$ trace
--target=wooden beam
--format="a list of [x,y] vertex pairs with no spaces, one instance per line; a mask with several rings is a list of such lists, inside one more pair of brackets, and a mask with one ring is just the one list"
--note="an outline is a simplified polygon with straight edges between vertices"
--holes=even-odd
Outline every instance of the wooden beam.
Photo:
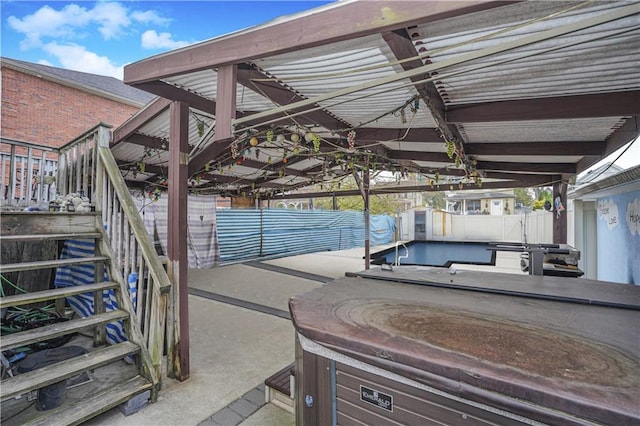
[[536,181],[541,180],[545,182],[549,182],[553,181],[557,179],[556,175],[551,174],[543,175],[545,174],[525,173],[514,173],[504,172],[488,171],[484,171],[483,174],[484,178],[489,179],[498,179],[520,181],[526,181],[529,179]]
[[389,159],[398,160],[425,161],[435,162],[450,163],[454,162],[446,153],[436,152],[426,152],[410,151],[390,150],[387,155]]
[[524,172],[550,174],[561,174],[563,173],[572,174],[576,173],[576,164],[572,163],[526,163],[504,162],[491,162],[484,161],[478,162],[477,169],[480,170],[485,170],[511,172]]
[[[445,105],[433,81],[421,82],[426,77],[423,75],[415,75],[410,77],[420,97],[426,105],[438,128],[442,135],[442,139],[462,143],[464,139],[455,126],[447,123],[445,115]],[[394,55],[401,63],[402,68],[407,71],[422,67],[424,65],[421,59],[415,58],[417,52],[406,29],[402,29],[382,34],[383,38],[391,50]]]
[[601,117],[627,116],[640,114],[640,90],[580,95],[502,101],[460,105],[450,105],[446,113],[447,123],[472,123],[556,119],[571,119]]
[[633,141],[640,136],[640,115],[634,115],[626,120],[624,124],[613,132],[606,140],[606,147],[603,155],[606,156],[614,152],[629,142]]
[[[250,185],[242,187],[237,190],[241,191],[247,191],[256,190],[260,188],[274,187],[273,181],[281,179],[280,175],[276,173],[263,177],[261,177],[252,182],[253,187]],[[320,171],[323,167],[319,165],[303,171],[295,170],[296,176],[302,177],[310,180],[310,182],[306,182],[301,184],[294,185],[294,187],[307,186],[311,185],[315,178],[315,176],[310,176],[309,173],[316,171]],[[290,176],[295,174],[289,172],[293,169],[286,168],[284,174],[286,176]],[[277,185],[278,187],[282,185]]]
[[[145,164],[145,173],[147,173],[159,175],[168,176],[168,167],[164,167],[150,164]],[[130,162],[119,160],[117,163],[120,169],[133,166],[138,166],[135,164],[131,164]]]
[[155,137],[138,133],[133,133],[121,142],[126,142],[143,146],[164,151],[168,150],[168,141]]
[[605,141],[605,147],[603,153],[598,156],[586,156],[578,162],[576,173],[580,173],[628,143],[640,137],[640,115],[635,115],[626,119],[624,123],[610,134]]
[[168,260],[167,271],[172,283],[172,309],[169,316],[173,321],[169,325],[169,334],[174,340],[173,344],[168,347],[175,350],[168,354],[169,371],[173,373],[170,377],[183,381],[187,379],[190,374],[189,343],[188,274],[187,217],[187,174],[189,146],[188,142],[189,130],[189,105],[185,102],[173,101],[170,108],[169,180],[168,197]]
[[594,164],[601,160],[602,160],[603,156],[597,155],[599,156],[583,156],[582,159],[577,162],[576,167],[576,174],[580,174],[582,172],[586,170]]
[[[277,172],[282,169],[285,175],[300,176],[306,176],[305,171],[301,170],[294,169],[286,166],[280,159],[274,163],[268,164],[254,160],[249,159],[245,159],[240,165],[256,169],[256,171],[260,171]],[[289,161],[285,164],[289,165]]]
[[[250,185],[253,181],[251,180],[233,176],[229,175],[223,175],[211,173],[205,173],[203,179],[214,183],[223,184]],[[205,184],[205,186],[210,184],[211,183]]]
[[[497,182],[487,182],[483,183],[481,188],[474,184],[463,184],[463,190],[492,189],[523,188],[539,186],[547,186],[553,183],[546,174],[537,176],[528,176],[519,180],[509,180]],[[369,191],[371,195],[380,195],[413,192],[428,192],[449,190],[449,184],[441,183],[437,185],[397,186],[393,186],[386,188],[373,188]],[[272,199],[322,198],[325,197],[333,197],[334,191],[318,191],[320,192],[294,193],[280,194],[271,198]],[[335,196],[361,196],[360,190],[335,191]],[[455,190],[459,190],[459,184],[452,184]]]
[[128,137],[136,132],[144,125],[158,116],[169,108],[170,102],[169,100],[161,98],[156,98],[145,107],[128,120],[113,131],[113,139],[111,146],[113,147],[120,143]]
[[356,143],[373,142],[395,141],[400,140],[408,142],[438,142],[445,143],[440,132],[433,128],[412,128],[407,132],[407,128],[398,128],[394,129],[384,128],[360,128],[356,130]]
[[[238,83],[254,91],[267,97],[279,106],[305,99],[279,82],[272,80],[267,80],[271,77],[256,69],[245,65],[238,68]],[[324,110],[316,110],[297,116],[296,120],[302,124],[309,125],[319,125],[330,130],[336,130],[351,127],[351,124],[338,119]],[[248,122],[244,124],[249,127],[253,122]],[[294,110],[289,113],[298,112]]]
[[162,81],[152,81],[136,86],[138,88],[170,100],[185,102],[190,106],[203,112],[211,114],[216,114],[216,102],[192,92],[180,88]]
[[207,69],[212,69],[223,65],[236,64],[261,58],[374,34],[432,22],[506,5],[513,2],[479,1],[458,1],[454,2],[428,1],[415,2],[411,1],[381,2],[372,1],[339,3],[325,7],[314,13],[308,13],[304,16],[243,31],[230,37],[223,37],[153,57],[125,66],[124,73],[124,83],[137,86],[142,83],[177,75]]
[[205,165],[211,161],[215,161],[224,151],[228,150],[234,139],[230,138],[229,139],[217,140],[210,144],[193,158],[189,162],[188,175],[190,176],[202,170],[205,166]]
[[605,148],[605,143],[596,141],[580,142],[569,141],[567,142],[517,142],[483,143],[469,143],[465,144],[465,152],[470,155],[506,155],[547,156],[569,156],[592,155],[603,155]]

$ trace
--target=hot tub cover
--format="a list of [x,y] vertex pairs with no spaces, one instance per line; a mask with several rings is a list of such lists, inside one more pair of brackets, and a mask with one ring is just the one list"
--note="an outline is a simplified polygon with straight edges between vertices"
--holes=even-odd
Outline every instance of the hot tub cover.
[[[290,300],[292,319],[298,332],[324,346],[354,358],[461,397],[490,405],[545,422],[558,423],[573,417],[611,424],[637,424],[640,419],[640,341],[638,337],[640,311],[631,307],[640,305],[640,289],[630,286],[618,292],[629,299],[628,308],[600,306],[446,288],[427,287],[359,277],[347,277]],[[551,289],[558,285],[557,280],[567,280],[566,285],[583,285],[584,294],[594,282],[583,280],[511,275],[526,292],[528,286],[542,286],[547,279]],[[492,275],[472,273],[480,281]],[[601,282],[615,292],[619,285]]]

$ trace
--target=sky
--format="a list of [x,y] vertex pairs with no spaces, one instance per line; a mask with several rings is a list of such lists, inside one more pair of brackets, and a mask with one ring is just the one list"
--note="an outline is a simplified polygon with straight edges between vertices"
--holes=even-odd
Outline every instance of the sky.
[[91,73],[110,76],[122,79],[124,66],[160,53],[267,22],[275,18],[322,6],[332,1],[96,1],[50,1],[46,2],[34,1],[0,0],[1,32],[1,56],[9,58]]
[[[122,79],[124,66],[157,54],[263,23],[279,17],[322,6],[333,1],[143,1],[51,1],[47,2],[35,1],[0,0],[1,56],[79,71],[110,76]],[[636,141],[615,163],[625,168],[640,164],[640,141]],[[618,151],[592,168],[618,157]]]

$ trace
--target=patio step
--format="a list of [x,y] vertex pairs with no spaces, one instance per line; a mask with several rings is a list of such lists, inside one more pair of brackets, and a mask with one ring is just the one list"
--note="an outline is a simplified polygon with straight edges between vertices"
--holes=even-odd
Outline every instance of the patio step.
[[95,395],[83,400],[82,404],[64,404],[50,411],[43,412],[43,415],[25,423],[25,425],[34,426],[57,425],[76,425],[84,422],[121,404],[142,393],[151,389],[152,385],[148,380],[141,376],[137,376],[127,381],[116,385],[106,391]]
[[0,397],[2,401],[21,395],[29,391],[42,388],[43,387],[71,377],[81,373],[110,363],[116,360],[122,359],[128,355],[137,353],[139,350],[138,346],[130,342],[124,342],[118,344],[103,348],[57,363],[9,378],[3,381],[3,385],[0,391]]
[[8,235],[2,237],[3,242],[32,241],[58,240],[79,239],[96,239],[101,238],[101,234],[97,232],[86,232],[82,233],[58,233],[36,234],[26,234]]
[[99,325],[121,320],[127,319],[129,315],[127,312],[120,310],[116,310],[84,318],[79,318],[68,321],[56,323],[3,336],[1,346],[3,351],[24,346],[74,333],[83,330],[89,329]]
[[105,262],[109,261],[109,257],[103,256],[93,256],[89,257],[85,257],[66,259],[59,259],[17,263],[0,265],[0,273],[6,273],[22,271],[28,271],[38,269],[42,269],[55,268],[63,266],[68,266],[99,262]]
[[272,403],[287,411],[294,413],[295,370],[294,372],[295,363],[291,363],[265,380],[265,401],[268,403]]
[[0,297],[0,308],[5,308],[58,299],[79,294],[114,289],[118,287],[118,284],[113,282],[101,282],[103,283],[98,283],[81,286],[73,286],[54,289],[29,293],[23,293],[10,296]]

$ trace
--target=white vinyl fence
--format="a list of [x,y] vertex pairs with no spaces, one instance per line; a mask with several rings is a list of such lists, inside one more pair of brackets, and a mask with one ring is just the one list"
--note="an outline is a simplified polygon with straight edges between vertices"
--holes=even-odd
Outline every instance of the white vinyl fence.
[[537,211],[529,214],[513,215],[451,215],[452,222],[450,238],[454,240],[470,240],[516,242],[524,242],[526,233],[526,241],[530,243],[551,243],[553,239],[553,232],[552,213],[544,211]]
[[[426,239],[464,241],[492,241],[515,242],[542,243],[553,243],[553,213],[545,211],[535,211],[527,214],[505,215],[461,215],[426,209]],[[400,220],[401,222],[399,240],[405,240],[418,239],[413,231],[414,221],[412,217],[413,211],[402,213]]]

